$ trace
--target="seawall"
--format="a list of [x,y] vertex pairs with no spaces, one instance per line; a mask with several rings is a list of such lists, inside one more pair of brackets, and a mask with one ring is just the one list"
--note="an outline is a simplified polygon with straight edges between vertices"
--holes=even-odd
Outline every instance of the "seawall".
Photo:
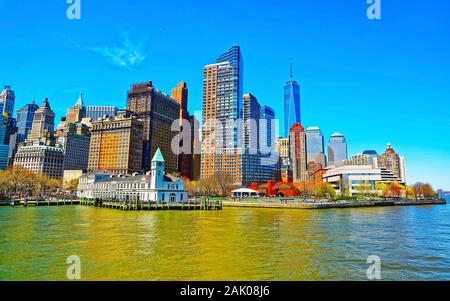
[[234,201],[230,200],[222,202],[223,207],[236,207],[259,208],[297,209],[321,209],[344,208],[354,208],[377,207],[400,206],[415,206],[438,205],[445,205],[446,201],[442,199],[412,200],[379,201],[356,201],[352,200],[346,201],[341,201],[333,202],[335,201],[323,202],[291,202],[279,199],[281,200],[267,201]]

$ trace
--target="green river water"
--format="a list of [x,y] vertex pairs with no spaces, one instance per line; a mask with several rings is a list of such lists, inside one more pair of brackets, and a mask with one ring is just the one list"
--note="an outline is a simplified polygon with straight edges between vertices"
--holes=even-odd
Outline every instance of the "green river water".
[[381,260],[381,274],[383,280],[450,280],[450,206],[437,206],[352,209],[308,210],[225,208],[221,211],[188,211],[126,212],[108,209],[77,206],[15,208],[0,207],[0,280],[66,280],[66,257],[73,255],[79,256],[81,260],[81,280],[367,280],[366,271],[369,266],[366,262],[369,255],[378,255]]

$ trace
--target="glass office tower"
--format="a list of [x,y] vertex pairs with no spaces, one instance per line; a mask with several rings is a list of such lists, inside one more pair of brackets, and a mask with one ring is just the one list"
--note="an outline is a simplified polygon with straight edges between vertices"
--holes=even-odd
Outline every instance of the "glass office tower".
[[276,134],[275,121],[274,123],[275,117],[275,113],[273,109],[267,106],[262,106],[260,116],[260,137],[259,135],[260,143],[260,149],[263,154],[269,154],[274,152],[275,142],[276,138]]
[[328,144],[328,161],[329,159],[328,165],[332,166],[330,165],[338,166],[342,164],[342,161],[348,158],[347,147],[347,143],[345,137],[340,133],[335,132],[330,138]]
[[25,141],[27,137],[30,130],[31,130],[35,112],[39,107],[33,100],[31,104],[28,104],[21,108],[16,111],[16,116],[18,131],[18,143],[23,142]]
[[320,164],[324,168],[326,165],[326,157],[324,151],[324,137],[319,127],[313,126],[306,129],[307,151],[307,159],[308,163],[312,162]]
[[292,63],[291,65],[290,80],[285,84],[284,89],[284,137],[288,137],[290,129],[295,123],[301,123],[300,100],[300,87],[298,83],[293,79],[292,74]]

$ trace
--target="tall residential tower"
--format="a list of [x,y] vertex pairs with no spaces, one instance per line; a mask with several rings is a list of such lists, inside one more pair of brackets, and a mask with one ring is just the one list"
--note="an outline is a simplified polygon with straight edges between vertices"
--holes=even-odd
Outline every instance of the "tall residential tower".
[[215,64],[207,65],[204,68],[203,87],[203,113],[201,174],[201,178],[208,178],[220,172],[226,173],[237,182],[241,181],[240,166],[240,157],[241,151],[239,147],[241,137],[241,133],[236,125],[241,116],[242,107],[243,89],[243,61],[239,46],[234,46],[229,50],[217,59]]

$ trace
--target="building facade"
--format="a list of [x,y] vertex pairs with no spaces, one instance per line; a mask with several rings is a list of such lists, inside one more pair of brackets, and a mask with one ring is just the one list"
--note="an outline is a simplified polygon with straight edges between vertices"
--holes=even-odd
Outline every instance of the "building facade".
[[187,178],[193,180],[198,180],[200,171],[201,149],[195,151],[195,148],[199,141],[198,131],[200,127],[199,121],[193,115],[189,115],[188,108],[188,98],[189,94],[186,82],[180,82],[177,87],[173,88],[171,97],[179,104],[180,110],[180,134],[185,130],[189,133],[190,139],[183,139],[184,137],[179,141],[180,151],[178,158],[178,171],[183,178]]
[[184,126],[180,127],[180,132],[185,130],[187,136],[182,138],[179,144],[180,146],[180,153],[178,157],[178,171],[181,177],[190,179],[191,180],[198,180],[200,176],[201,152],[201,143],[199,135],[200,124],[198,120],[195,116],[188,116],[184,121]]
[[378,155],[376,151],[372,150],[367,150],[362,153],[353,156],[343,161],[343,165],[370,165],[374,166],[374,159],[379,156]]
[[406,177],[405,162],[404,158],[400,156],[395,152],[390,143],[388,143],[385,153],[379,156],[374,160],[376,167],[386,169],[391,171],[402,183],[406,183]]
[[214,64],[204,66],[203,85],[203,108],[202,113],[203,117],[202,138],[201,178],[207,178],[212,177],[219,172],[225,173],[232,177],[234,182],[238,183],[242,181],[241,167],[241,161],[242,149],[240,149],[242,136],[241,127],[238,123],[241,116],[243,92],[243,61],[239,46],[234,46],[218,58]]
[[79,123],[66,123],[63,128],[59,128],[56,134],[57,140],[58,145],[63,148],[64,152],[64,163],[63,170],[87,170],[88,166],[90,143],[90,135],[88,127],[86,125]]
[[158,90],[154,87],[152,81],[144,83],[135,84],[131,86],[131,90],[128,92],[127,109],[143,121],[143,150],[142,169],[148,171],[150,167],[151,154],[155,153],[159,147],[166,160],[166,167],[167,171],[172,173],[178,171],[178,150],[172,150],[172,142],[178,134],[178,131],[172,131],[172,126],[175,122],[179,122],[180,112],[180,106],[178,102],[169,96]]
[[89,118],[94,121],[102,118],[109,117],[115,117],[118,111],[117,107],[113,106],[87,106],[86,109],[86,117]]
[[35,112],[37,111],[39,107],[33,100],[31,104],[28,104],[21,108],[16,111],[16,116],[18,131],[18,143],[23,142],[27,139],[28,134],[32,127]]
[[306,181],[308,176],[307,171],[307,161],[306,148],[307,150],[306,141],[306,133],[303,127],[300,123],[295,123],[291,128],[289,138],[291,165],[292,175],[294,183],[301,183]]
[[292,182],[292,177],[291,162],[290,153],[289,138],[278,138],[277,142],[275,146],[275,152],[279,154],[279,164],[280,180],[287,183]]
[[332,134],[329,140],[328,145],[328,165],[331,166],[338,166],[342,165],[344,160],[348,158],[347,146],[347,142],[345,137],[341,133],[335,132],[337,133]]
[[26,140],[26,144],[31,144],[45,138],[50,138],[54,133],[54,128],[55,114],[51,108],[47,97],[42,105],[35,111],[31,130],[30,131]]
[[123,110],[118,112],[118,116],[97,120],[92,123],[88,165],[88,172],[107,171],[111,173],[119,173],[126,174],[136,172],[142,172],[142,156],[143,146],[142,142],[143,128],[143,122],[135,117],[129,111]]
[[251,94],[245,94],[243,98],[243,147],[251,150],[256,151],[260,148],[259,144],[260,124],[260,117],[261,107],[256,97]]
[[371,165],[347,165],[334,168],[328,169],[323,176],[323,181],[332,185],[336,191],[337,194],[342,194],[346,193],[350,196],[360,193],[360,187],[363,185],[369,188],[365,193],[369,192],[372,193],[378,193],[376,186],[377,183],[384,183],[399,182],[401,181],[388,170],[380,168],[376,168]]
[[265,105],[261,107],[260,113],[259,130],[260,128],[259,135],[259,145],[260,149],[263,154],[269,154],[275,152],[275,145],[277,137],[277,131],[278,129],[275,120],[275,111],[270,107]]
[[8,114],[4,112],[3,116],[0,116],[0,170],[6,169],[11,163],[12,158],[15,154],[16,150],[16,144],[17,130],[16,121],[14,118],[10,118]]
[[324,137],[319,127],[313,126],[306,129],[307,151],[307,159],[308,163],[313,162],[317,164],[320,164],[322,168],[326,168],[326,158],[324,148]]
[[64,152],[62,148],[53,146],[45,145],[39,142],[36,142],[32,145],[21,145],[18,150],[14,159],[14,166],[20,166],[34,173],[42,173],[51,178],[57,179],[61,179],[63,176]]
[[180,122],[184,119],[185,119],[189,116],[188,109],[188,92],[187,83],[185,82],[180,82],[177,87],[173,88],[172,91],[171,97],[179,104],[180,108]]
[[[242,129],[243,137],[242,141],[243,145],[243,152],[241,158],[241,179],[240,184],[243,186],[249,186],[255,183],[266,183],[270,181],[276,180],[277,176],[278,161],[279,157],[275,155],[275,153],[266,147],[263,152],[260,145],[262,128],[261,125],[262,116],[261,115],[262,109],[256,98],[251,94],[245,94],[243,98],[243,125]],[[267,131],[267,126],[263,129]]]

